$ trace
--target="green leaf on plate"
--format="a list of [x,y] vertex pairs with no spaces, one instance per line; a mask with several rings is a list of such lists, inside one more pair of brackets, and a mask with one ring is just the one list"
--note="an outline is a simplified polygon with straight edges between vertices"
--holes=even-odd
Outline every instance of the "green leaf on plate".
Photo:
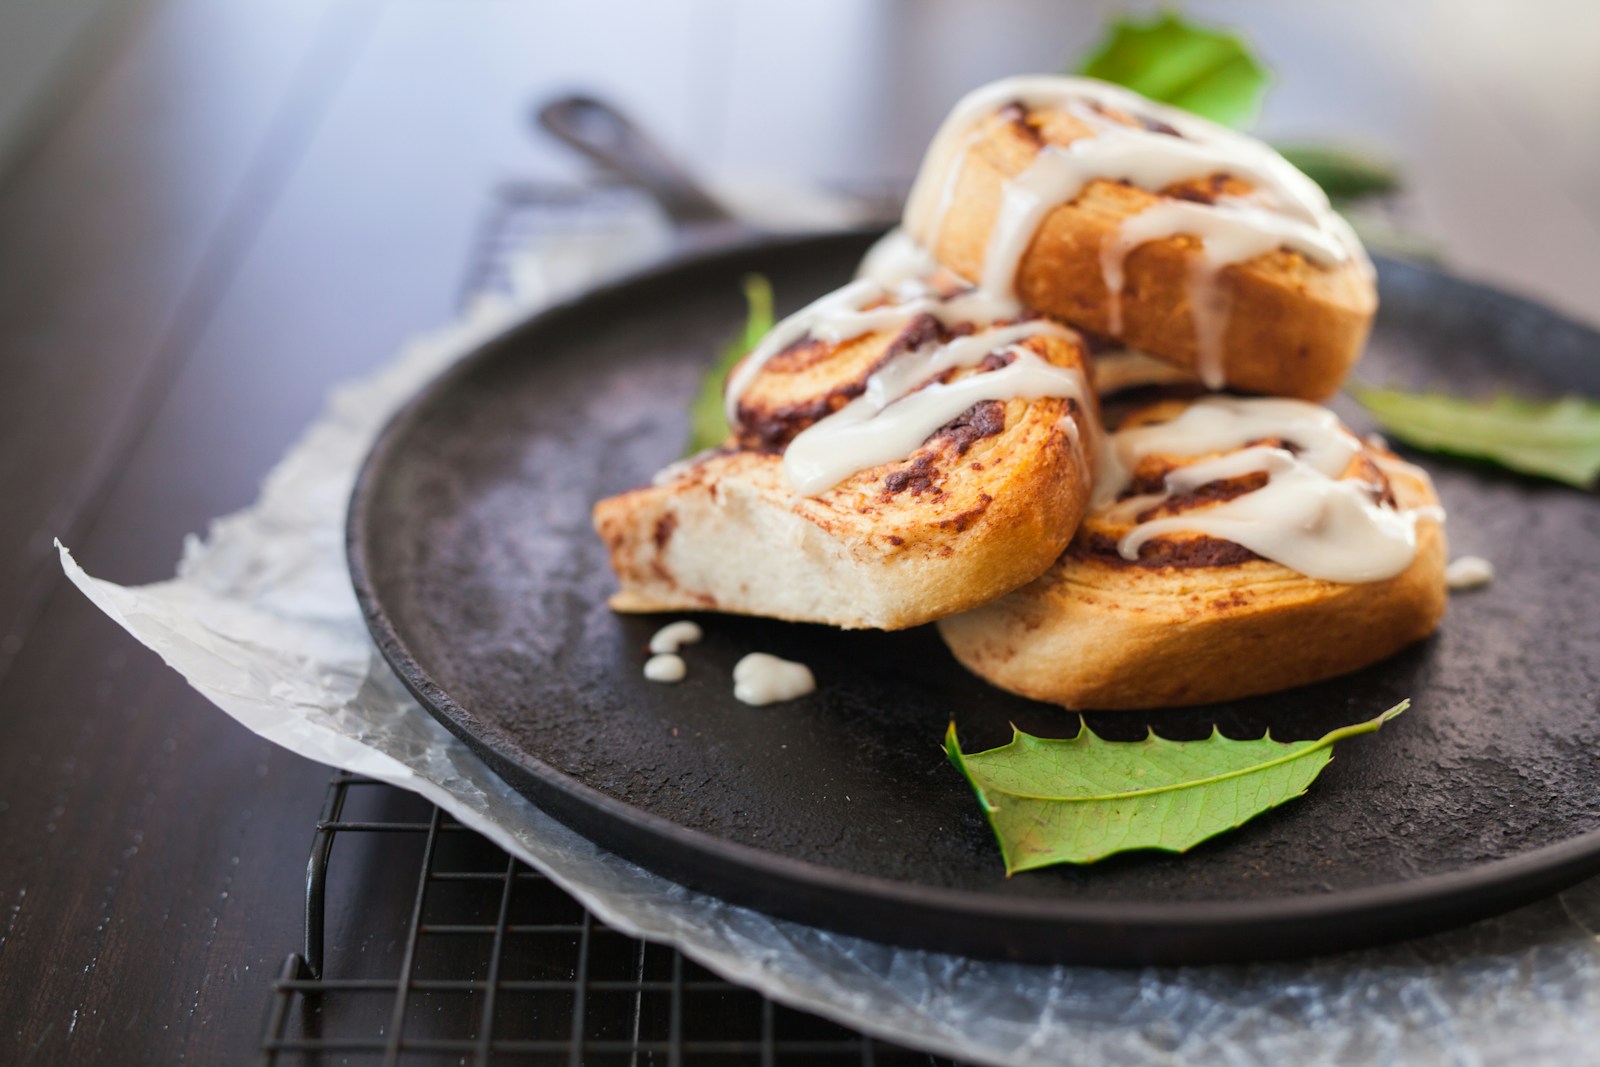
[[1399,172],[1392,163],[1356,150],[1327,145],[1275,146],[1284,158],[1311,178],[1335,201],[1350,201],[1394,191],[1399,185]]
[[1277,742],[1268,735],[1256,740],[1232,740],[1215,731],[1204,740],[1181,742],[1150,735],[1140,742],[1106,742],[1081,722],[1077,737],[1062,739],[1039,738],[1016,729],[1010,744],[972,755],[961,752],[953,722],[944,740],[948,757],[970,782],[1000,844],[1008,874],[1061,863],[1089,863],[1120,852],[1144,848],[1181,852],[1304,793],[1332,758],[1331,745],[1342,739],[1374,731],[1409,707],[1406,700],[1371,720],[1337,729],[1314,741]]
[[1553,401],[1534,401],[1503,394],[1485,402],[1434,393],[1422,394],[1352,385],[1350,391],[1390,435],[1420,449],[1486,460],[1522,473],[1544,477],[1580,488],[1589,488],[1600,474],[1600,403],[1572,394]]
[[1080,74],[1120,84],[1152,99],[1167,103],[1224,124],[1247,127],[1257,115],[1270,76],[1238,35],[1198,26],[1169,11],[1146,22],[1125,19],[1113,22],[1105,41],[1077,68]]
[[1443,263],[1443,251],[1438,241],[1423,233],[1397,225],[1381,213],[1362,211],[1355,205],[1348,205],[1354,209],[1342,212],[1365,247],[1390,257],[1437,265]]
[[724,383],[732,369],[773,327],[773,299],[771,286],[767,278],[759,274],[749,274],[744,280],[744,291],[747,304],[747,318],[744,328],[723,350],[704,378],[690,408],[690,433],[685,452],[689,455],[720,445],[731,432],[724,411]]

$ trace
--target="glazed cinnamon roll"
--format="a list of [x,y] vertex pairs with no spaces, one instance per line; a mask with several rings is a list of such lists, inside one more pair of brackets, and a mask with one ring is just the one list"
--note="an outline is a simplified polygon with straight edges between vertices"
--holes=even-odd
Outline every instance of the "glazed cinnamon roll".
[[593,516],[621,585],[610,604],[618,611],[714,610],[857,628],[899,629],[974,607],[1038,577],[1064,549],[1087,506],[1097,411],[1086,377],[1084,344],[1073,331],[945,279],[909,277],[891,270],[862,278],[781,323],[730,376],[727,405],[734,434],[722,448],[669,468],[646,486],[598,502]]
[[1427,475],[1384,449],[1358,440],[1328,410],[1299,401],[1211,396],[1192,401],[1164,400],[1127,413],[1106,440],[1094,505],[1064,555],[1039,579],[998,601],[939,623],[940,633],[959,660],[978,675],[1007,690],[1074,709],[1137,709],[1198,704],[1266,693],[1335,676],[1381,660],[1434,631],[1444,612],[1446,547],[1439,505]]
[[1194,372],[1209,387],[1318,400],[1333,394],[1361,352],[1377,303],[1372,267],[1355,236],[1315,184],[1261,142],[1114,86],[1082,78],[1024,77],[993,83],[962,100],[940,129],[925,158],[907,207],[903,228],[943,264],[995,293]]

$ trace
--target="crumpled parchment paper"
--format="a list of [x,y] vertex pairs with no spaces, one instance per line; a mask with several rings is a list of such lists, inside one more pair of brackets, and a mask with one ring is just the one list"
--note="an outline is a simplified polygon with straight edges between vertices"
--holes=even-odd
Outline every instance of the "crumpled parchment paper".
[[1193,1065],[1452,1064],[1572,1064],[1600,1059],[1600,879],[1496,920],[1407,944],[1305,962],[1220,967],[1123,970],[997,963],[891,948],[781,921],[686,890],[595,847],[515,793],[410,697],[375,651],[350,588],[342,542],[346,503],[358,466],[388,415],[441,369],[532,307],[662,253],[669,239],[659,220],[643,216],[603,234],[565,234],[532,247],[516,264],[512,296],[482,300],[461,322],[410,343],[384,370],[334,391],[325,412],[270,474],[255,505],[214,522],[206,537],[187,540],[175,579],[133,589],[94,579],[61,548],[65,572],[91,600],[244,726],[294,752],[417,792],[555,880],[608,924],[641,937],[669,943],[728,979],[874,1034],[957,1057],[994,1064]]

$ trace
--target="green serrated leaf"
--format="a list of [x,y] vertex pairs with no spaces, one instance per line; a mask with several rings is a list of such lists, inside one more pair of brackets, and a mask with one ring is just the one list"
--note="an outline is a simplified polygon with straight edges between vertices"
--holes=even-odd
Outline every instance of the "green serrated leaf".
[[1485,460],[1522,473],[1548,478],[1580,488],[1590,488],[1600,476],[1600,402],[1570,395],[1544,403],[1503,394],[1487,401],[1468,400],[1435,393],[1423,394],[1353,385],[1350,391],[1390,435],[1417,448]]
[[1268,71],[1255,59],[1240,36],[1194,24],[1169,11],[1146,22],[1119,20],[1112,23],[1106,38],[1078,69],[1080,74],[1120,84],[1152,99],[1168,103],[1227,125],[1245,127],[1255,120],[1269,79]]
[[1182,852],[1304,793],[1332,758],[1331,745],[1342,739],[1375,731],[1410,706],[1406,700],[1371,720],[1332,731],[1318,740],[1279,743],[1268,735],[1256,740],[1231,740],[1216,732],[1201,741],[1178,742],[1151,735],[1139,742],[1106,742],[1082,723],[1075,738],[1045,739],[1016,730],[1008,745],[974,754],[963,754],[952,722],[945,739],[946,754],[972,785],[1000,845],[1008,874],[1061,863],[1088,863],[1135,848]]
[[750,274],[744,280],[744,292],[747,304],[747,319],[742,332],[729,342],[707,373],[690,407],[690,432],[684,455],[689,455],[720,445],[730,433],[724,410],[723,398],[725,381],[732,369],[773,327],[773,297],[770,283],[764,275]]
[[1350,201],[1393,191],[1399,186],[1399,173],[1393,164],[1368,154],[1351,149],[1327,145],[1300,145],[1296,146],[1276,146],[1280,155],[1315,181],[1334,201]]

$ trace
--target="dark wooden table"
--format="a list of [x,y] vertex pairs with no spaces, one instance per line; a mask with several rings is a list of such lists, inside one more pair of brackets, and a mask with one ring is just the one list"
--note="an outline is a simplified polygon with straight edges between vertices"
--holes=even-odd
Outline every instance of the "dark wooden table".
[[521,96],[485,95],[471,55],[450,51],[448,4],[396,13],[375,1],[265,4],[148,3],[121,14],[0,184],[0,764],[0,1063],[241,1062],[257,1047],[272,977],[299,940],[305,859],[328,771],[251,736],[203,700],[64,582],[51,542],[59,536],[92,572],[126,583],[169,577],[184,535],[253,499],[260,477],[319,408],[329,385],[385,360],[404,336],[452,315],[473,234],[490,189],[514,170],[523,140]]
[[[571,164],[527,137],[523,113],[531,101],[584,75],[713,160],[739,134],[739,152],[811,177],[861,181],[902,173],[950,92],[943,82],[906,80],[907,47],[938,45],[939,20],[927,19],[880,70],[900,91],[866,106],[851,75],[822,88],[806,115],[844,115],[854,126],[802,123],[787,131],[727,83],[764,84],[777,46],[814,51],[828,40],[818,29],[737,22],[732,5],[700,0],[627,8],[632,33],[614,34],[615,13],[576,14],[573,6],[293,0],[253,4],[168,0],[117,8],[31,140],[0,175],[0,1063],[240,1062],[256,1048],[272,976],[300,936],[303,867],[328,771],[261,741],[218,713],[65,582],[51,544],[59,536],[92,574],[131,584],[169,577],[184,536],[254,499],[259,479],[318,411],[329,385],[382,363],[406,335],[450,317],[490,192],[505,179],[572,174]],[[1595,243],[1567,218],[1593,219],[1592,203],[1546,195],[1537,262],[1574,293],[1591,291]],[[1069,45],[1013,33],[1019,55],[981,60],[1023,70],[1055,66]],[[1381,94],[1345,95],[1350,123],[1411,121]],[[1506,195],[1509,152],[1490,152],[1470,176],[1485,189],[1477,206]],[[1308,64],[1327,53],[1324,26],[1264,29],[1304,43]],[[1457,109],[1442,134],[1481,141],[1485,111]],[[910,99],[918,119],[880,144],[866,134]],[[1485,219],[1464,193],[1432,202],[1436,216]],[[1484,264],[1504,263],[1486,229],[1465,250]],[[946,75],[964,85],[999,72],[968,64]],[[1450,169],[1418,167],[1423,189]],[[1068,19],[1081,37],[1097,14]],[[884,34],[895,21],[863,15]]]

